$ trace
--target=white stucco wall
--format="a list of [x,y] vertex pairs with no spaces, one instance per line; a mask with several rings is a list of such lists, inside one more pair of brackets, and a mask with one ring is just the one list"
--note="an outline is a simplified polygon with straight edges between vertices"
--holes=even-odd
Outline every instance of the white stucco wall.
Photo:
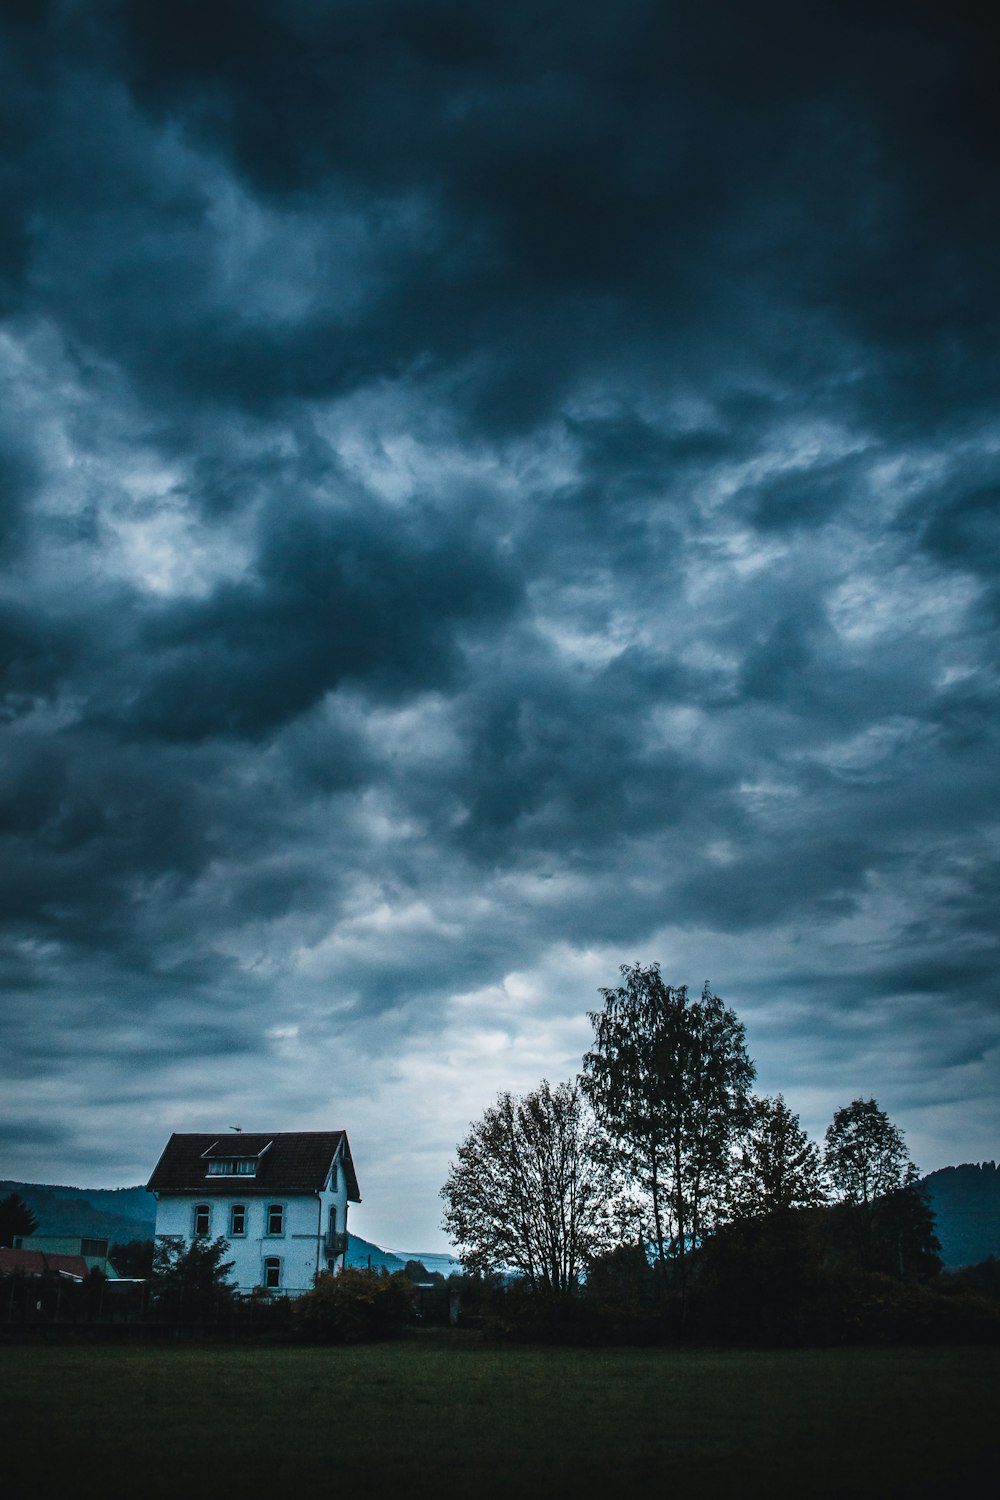
[[[232,1280],[242,1293],[264,1285],[266,1257],[277,1257],[280,1262],[279,1292],[295,1297],[310,1289],[317,1271],[327,1271],[327,1253],[323,1242],[330,1228],[330,1209],[335,1209],[336,1233],[346,1232],[347,1190],[343,1170],[338,1172],[338,1190],[300,1196],[276,1194],[266,1198],[251,1196],[234,1181],[231,1196],[161,1195],[157,1202],[155,1236],[179,1237],[190,1243],[194,1235],[195,1209],[201,1204],[209,1208],[208,1239],[224,1236],[231,1247],[227,1259],[234,1261]],[[283,1206],[283,1232],[279,1235],[267,1234],[268,1210],[273,1203]],[[232,1210],[235,1205],[245,1206],[245,1231],[242,1235],[232,1234]],[[338,1257],[336,1268],[343,1264]]]

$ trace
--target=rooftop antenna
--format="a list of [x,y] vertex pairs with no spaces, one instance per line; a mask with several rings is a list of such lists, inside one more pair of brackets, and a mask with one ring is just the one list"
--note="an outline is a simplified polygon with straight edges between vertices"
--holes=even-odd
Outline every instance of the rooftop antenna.
[[229,1128],[237,1133],[241,1133],[242,1127],[238,1125],[230,1125]]

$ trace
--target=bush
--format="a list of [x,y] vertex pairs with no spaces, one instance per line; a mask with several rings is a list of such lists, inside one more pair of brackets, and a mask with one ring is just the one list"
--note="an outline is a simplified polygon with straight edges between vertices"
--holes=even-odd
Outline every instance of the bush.
[[683,1308],[673,1263],[651,1264],[645,1250],[640,1245],[622,1245],[589,1262],[581,1302],[591,1343],[660,1344],[674,1342],[678,1338]]
[[151,1283],[151,1304],[157,1316],[168,1319],[218,1321],[231,1313],[234,1303],[234,1289],[229,1278],[234,1262],[223,1260],[230,1247],[224,1236],[212,1241],[200,1236],[189,1244],[182,1239],[161,1239],[155,1246]]
[[155,1246],[153,1240],[134,1239],[126,1242],[113,1242],[110,1246],[108,1258],[119,1277],[148,1279],[152,1276]]
[[297,1336],[309,1342],[326,1343],[353,1343],[397,1336],[412,1318],[413,1286],[401,1272],[391,1275],[384,1270],[379,1273],[357,1268],[346,1268],[336,1275],[319,1274],[311,1291],[298,1298],[293,1305],[293,1329]]
[[1000,1261],[995,1255],[990,1255],[983,1261],[947,1272],[941,1279],[945,1290],[959,1292],[969,1292],[985,1299],[1000,1300]]
[[827,1211],[813,1208],[776,1211],[758,1218],[740,1219],[721,1228],[699,1248],[694,1257],[686,1331],[692,1339],[781,1346],[801,1342],[803,1310],[822,1292],[830,1277],[824,1265],[825,1247],[823,1232]]
[[1000,1310],[990,1300],[965,1291],[952,1291],[933,1281],[905,1283],[881,1273],[862,1273],[829,1280],[819,1294],[800,1310],[807,1342],[818,1344],[863,1345],[922,1344],[971,1344],[1000,1342]]

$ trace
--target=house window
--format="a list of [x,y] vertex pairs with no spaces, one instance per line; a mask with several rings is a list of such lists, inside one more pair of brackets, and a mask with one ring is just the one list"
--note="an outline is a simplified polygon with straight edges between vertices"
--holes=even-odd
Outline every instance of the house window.
[[214,1159],[209,1161],[207,1167],[207,1175],[243,1175],[248,1176],[256,1174],[257,1162],[255,1158],[239,1158],[235,1159]]
[[281,1263],[279,1257],[273,1256],[264,1258],[264,1285],[267,1290],[274,1290],[280,1288],[280,1277]]
[[339,1166],[336,1161],[331,1168],[330,1181],[330,1190],[335,1192],[338,1190],[339,1178]]
[[246,1206],[242,1204],[233,1204],[230,1211],[230,1235],[235,1236],[245,1235],[246,1229]]
[[267,1210],[267,1234],[276,1236],[284,1234],[284,1207],[280,1204],[269,1204]]
[[193,1230],[194,1236],[208,1236],[210,1223],[210,1208],[208,1204],[198,1204],[194,1206],[193,1221]]

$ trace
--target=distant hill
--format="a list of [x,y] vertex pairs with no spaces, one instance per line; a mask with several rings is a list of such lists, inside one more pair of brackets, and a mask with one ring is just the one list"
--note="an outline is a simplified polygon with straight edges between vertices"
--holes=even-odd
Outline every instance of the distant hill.
[[438,1273],[446,1277],[452,1274],[462,1274],[461,1262],[450,1254],[439,1252],[401,1251],[387,1251],[349,1234],[348,1265],[363,1266],[368,1263],[367,1256],[371,1253],[371,1264],[374,1269],[384,1267],[391,1272],[403,1270],[407,1262],[416,1261],[422,1264],[429,1274]]
[[[83,1189],[76,1187],[2,1180],[0,1184],[0,1198],[12,1192],[19,1194],[38,1219],[37,1233],[49,1235],[78,1235],[122,1243],[153,1238],[155,1225],[155,1198],[141,1186],[119,1189]],[[402,1272],[407,1259],[420,1259],[429,1270],[440,1270],[447,1275],[455,1266],[444,1264],[452,1259],[443,1255],[394,1254],[354,1234],[349,1234],[347,1265]]]
[[449,1254],[434,1252],[407,1252],[405,1258],[420,1261],[429,1273],[440,1273],[446,1277],[452,1274],[462,1274],[462,1265],[458,1258]]
[[979,1164],[965,1164],[943,1168],[923,1178],[936,1218],[936,1232],[942,1248],[942,1257],[947,1268],[979,1263],[991,1255],[1000,1256],[1000,1171],[993,1160]]
[[[0,1197],[16,1191],[39,1219],[38,1233],[79,1235],[121,1242],[154,1237],[155,1199],[141,1186],[118,1189],[85,1189],[77,1187],[1,1180]],[[993,1161],[942,1168],[924,1178],[935,1214],[944,1265],[952,1267],[978,1263],[991,1254],[1000,1256],[1000,1170]],[[408,1259],[421,1260],[429,1272],[439,1271],[446,1275],[461,1268],[455,1258],[441,1253],[391,1252],[351,1233],[347,1258],[348,1265],[400,1271]]]
[[[121,1242],[154,1237],[155,1199],[141,1186],[118,1189],[84,1189],[79,1187],[1,1180],[0,1197],[16,1191],[39,1219],[38,1233],[79,1235]],[[978,1263],[992,1254],[1000,1257],[1000,1170],[995,1162],[944,1167],[924,1178],[936,1216],[937,1232],[945,1265],[949,1268]],[[347,1264],[399,1271],[409,1259],[421,1260],[429,1272],[439,1271],[446,1275],[461,1268],[453,1257],[436,1252],[392,1252],[352,1234],[349,1238]]]
[[391,1273],[403,1270],[405,1262],[394,1254],[349,1232],[346,1264],[351,1267],[365,1268],[369,1267],[374,1270],[386,1270]]
[[107,1239],[110,1243],[153,1238],[155,1219],[155,1199],[141,1186],[119,1189],[82,1189],[77,1187],[19,1182],[0,1180],[0,1198],[12,1192],[20,1196],[39,1220],[37,1233],[51,1235],[75,1235]]

